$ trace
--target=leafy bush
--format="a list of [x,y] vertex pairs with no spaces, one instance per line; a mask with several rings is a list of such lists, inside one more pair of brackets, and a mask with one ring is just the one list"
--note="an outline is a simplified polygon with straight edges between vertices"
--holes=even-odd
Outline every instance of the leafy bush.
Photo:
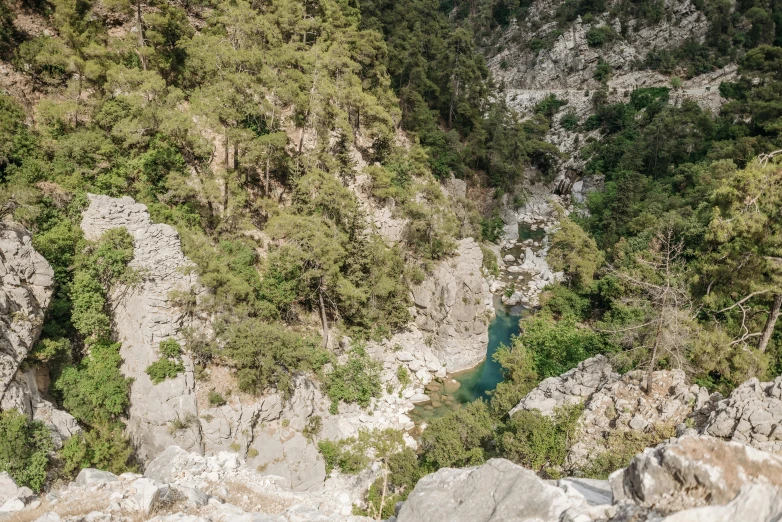
[[372,397],[379,396],[382,390],[380,378],[381,364],[370,357],[362,345],[357,345],[351,350],[345,363],[335,366],[332,372],[325,376],[325,384],[326,392],[332,402],[330,408],[331,413],[338,413],[338,402],[357,403],[363,407],[368,406]]
[[599,334],[590,329],[579,327],[573,317],[566,317],[558,321],[554,320],[549,312],[542,311],[537,314],[523,319],[521,325],[522,332],[514,341],[514,348],[522,348],[530,351],[535,370],[541,379],[560,375],[577,366],[582,361],[598,353],[604,352],[606,348],[606,343]]
[[603,25],[601,26],[591,27],[586,34],[587,42],[590,47],[602,47],[604,44],[609,42],[617,37],[616,32],[609,26]]
[[523,410],[514,415],[498,435],[498,451],[506,458],[537,472],[543,472],[550,477],[557,478],[558,468],[563,464],[570,445],[576,439],[578,418],[583,410],[583,405],[577,404],[556,409],[553,418],[542,415],[538,410],[527,411]]
[[53,384],[54,389],[62,398],[62,404],[76,419],[91,426],[95,426],[119,419],[129,405],[129,393],[131,380],[123,376],[120,371],[121,360],[119,344],[102,341],[92,344],[90,355],[84,358],[75,366],[70,366],[64,369],[59,377]]
[[214,390],[210,390],[208,396],[208,400],[211,406],[221,406],[226,404],[226,399],[218,392]]
[[504,227],[504,223],[497,210],[495,211],[491,218],[485,218],[481,220],[481,236],[484,240],[496,243],[503,235]]
[[118,474],[137,471],[137,467],[133,462],[133,449],[125,435],[122,423],[100,425],[95,429],[82,432],[66,440],[58,454],[58,458],[62,461],[62,477],[68,479],[73,479],[82,468],[96,468]]
[[322,431],[323,425],[322,417],[318,415],[312,415],[307,421],[307,423],[302,431],[302,435],[310,441],[319,436]]
[[602,83],[607,82],[610,77],[612,70],[612,68],[610,64],[601,58],[599,58],[595,71],[593,74],[593,78],[598,81]]
[[653,425],[651,431],[643,432],[632,430],[621,431],[609,430],[606,444],[607,450],[590,460],[590,464],[583,472],[585,476],[598,479],[606,479],[612,472],[627,466],[635,455],[641,452],[646,448],[654,446],[674,436],[676,431],[674,426],[666,424]]
[[559,99],[556,95],[552,93],[543,98],[534,108],[534,112],[542,115],[549,119],[553,117],[560,109],[562,107],[568,104],[568,101]]
[[225,353],[236,367],[239,387],[242,391],[259,394],[269,387],[274,387],[286,394],[292,392],[292,380],[295,373],[317,370],[329,359],[329,354],[320,347],[320,340],[313,336],[305,336],[291,331],[279,324],[269,324],[257,319],[249,319],[229,329],[226,334]]
[[159,384],[168,379],[173,379],[180,373],[184,371],[184,367],[181,361],[176,361],[169,359],[159,359],[148,366],[145,371],[154,384]]
[[568,131],[572,131],[576,129],[579,123],[579,119],[575,112],[569,111],[561,117],[559,122],[562,127]]
[[499,276],[499,265],[495,253],[489,248],[483,245],[480,245],[482,253],[482,267],[491,275],[495,276],[495,277]]
[[8,473],[18,485],[28,487],[36,492],[40,491],[46,480],[49,458],[48,454],[53,448],[53,444],[49,430],[44,424],[38,421],[31,421],[23,414],[14,409],[0,412],[0,470]]
[[443,467],[459,467],[482,464],[486,459],[487,446],[493,438],[494,433],[493,429],[494,425],[487,406],[482,400],[478,400],[457,411],[451,412],[442,417],[433,419],[422,435],[421,442],[424,462],[436,469]]
[[185,370],[182,359],[182,350],[180,345],[173,338],[160,342],[159,347],[161,358],[148,366],[145,371],[147,373],[154,384],[158,384],[170,378],[175,378],[177,375]]

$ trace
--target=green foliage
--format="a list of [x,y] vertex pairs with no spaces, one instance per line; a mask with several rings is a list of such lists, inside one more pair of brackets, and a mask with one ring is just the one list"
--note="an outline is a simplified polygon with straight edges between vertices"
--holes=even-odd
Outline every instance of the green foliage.
[[328,353],[319,347],[320,342],[318,338],[293,332],[278,324],[269,324],[256,319],[251,319],[233,326],[226,332],[225,353],[236,367],[239,387],[242,391],[259,394],[269,387],[274,387],[287,395],[292,391],[293,379],[298,373],[318,370],[329,358]]
[[569,111],[564,114],[560,119],[559,123],[564,129],[570,131],[574,131],[578,127],[579,121],[577,114],[573,111]]
[[482,266],[487,272],[489,274],[495,277],[499,277],[499,266],[498,262],[497,257],[493,250],[488,247],[484,245],[480,245],[482,253]]
[[322,416],[314,415],[307,420],[307,423],[302,431],[302,435],[304,435],[311,443],[314,438],[320,436],[323,426]]
[[129,405],[129,394],[131,379],[126,378],[120,373],[121,358],[119,344],[102,340],[90,345],[90,354],[82,359],[77,365],[64,368],[61,374],[53,383],[54,390],[60,395],[64,408],[81,422],[91,426],[96,426],[119,420]]
[[549,119],[551,119],[563,106],[567,105],[568,101],[557,98],[556,94],[551,93],[542,99],[534,108],[534,112],[542,115]]
[[351,349],[344,364],[337,364],[330,373],[324,376],[324,381],[326,392],[331,401],[330,411],[334,414],[338,411],[339,402],[356,403],[363,407],[367,407],[370,403],[371,398],[379,396],[381,392],[380,372],[382,368],[381,364],[370,357],[363,346],[359,344]]
[[335,441],[324,439],[318,442],[318,448],[326,463],[326,474],[329,475],[335,468],[346,474],[356,474],[362,471],[375,459],[388,459],[405,447],[401,432],[389,428],[384,430],[360,430],[357,436],[342,439]]
[[493,436],[493,422],[488,407],[482,400],[478,400],[457,411],[451,412],[442,417],[433,419],[421,437],[421,447],[423,451],[423,461],[436,469],[443,467],[461,467],[482,464],[486,459],[487,447]]
[[612,71],[611,65],[600,57],[596,66],[593,76],[594,79],[602,83],[607,83],[608,79],[610,78]]
[[502,237],[504,230],[504,223],[497,210],[495,211],[490,218],[484,218],[481,223],[481,237],[485,240],[495,243]]
[[594,26],[589,29],[586,34],[587,43],[591,47],[601,47],[605,44],[613,40],[618,36],[611,26],[602,25],[600,26]]
[[407,387],[411,382],[411,380],[406,366],[400,364],[397,369],[396,375],[398,380],[403,388]]
[[598,353],[605,352],[606,344],[599,334],[588,328],[580,327],[572,317],[565,317],[557,321],[548,313],[542,312],[522,320],[521,332],[514,344],[518,343],[523,347],[531,352],[536,372],[541,379],[560,375],[573,368],[580,362]]
[[126,472],[134,472],[138,469],[133,462],[133,449],[125,435],[121,424],[99,426],[96,430],[87,431],[69,438],[58,453],[58,457],[62,463],[61,473],[64,479],[73,479],[82,468],[96,468],[119,474]]
[[589,465],[583,472],[586,477],[605,480],[613,472],[619,469],[627,467],[634,456],[647,448],[652,447],[674,436],[676,431],[674,426],[665,424],[656,424],[646,431],[627,430],[623,431],[613,430],[608,432],[605,451],[599,454],[591,460]]
[[498,450],[507,458],[525,467],[545,474],[553,478],[557,478],[558,470],[564,463],[569,447],[577,437],[579,417],[583,410],[583,405],[576,404],[556,409],[552,418],[545,416],[536,410],[523,410],[516,413],[505,426],[498,436]]
[[591,286],[595,274],[602,264],[604,258],[603,253],[599,250],[595,241],[577,224],[570,219],[563,216],[560,220],[560,227],[551,239],[551,247],[547,256],[547,261],[552,270],[564,272],[569,284],[574,284],[585,288]]
[[49,462],[49,453],[53,448],[53,444],[49,430],[44,424],[38,421],[31,421],[23,414],[14,409],[0,412],[0,471],[7,472],[19,486],[26,486],[36,492],[40,491],[46,481]]
[[169,378],[173,379],[177,375],[185,370],[182,359],[182,350],[180,345],[174,339],[168,339],[160,342],[159,349],[161,356],[159,360],[152,363],[147,367],[145,371],[154,384],[159,384]]
[[208,396],[208,400],[211,406],[219,407],[226,404],[226,400],[223,395],[218,392],[214,390],[210,390]]

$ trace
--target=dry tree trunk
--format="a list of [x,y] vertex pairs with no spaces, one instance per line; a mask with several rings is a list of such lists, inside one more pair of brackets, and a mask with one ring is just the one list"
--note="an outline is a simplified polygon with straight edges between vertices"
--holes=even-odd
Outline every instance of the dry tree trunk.
[[779,316],[782,305],[782,294],[775,294],[773,304],[767,321],[761,336],[758,346],[759,352],[764,353],[766,349],[774,330],[776,322]]

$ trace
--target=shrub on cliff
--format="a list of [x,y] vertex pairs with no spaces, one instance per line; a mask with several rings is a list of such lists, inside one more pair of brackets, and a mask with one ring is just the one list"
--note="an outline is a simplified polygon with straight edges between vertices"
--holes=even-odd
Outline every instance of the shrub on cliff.
[[274,387],[287,395],[292,392],[294,375],[299,372],[317,370],[328,360],[329,354],[320,347],[320,339],[315,336],[305,336],[289,330],[279,324],[269,324],[257,319],[250,319],[232,327],[226,334],[225,352],[237,369],[237,380],[242,391],[259,394],[269,387]]
[[36,421],[30,421],[27,416],[15,410],[8,410],[0,413],[0,470],[8,473],[18,485],[28,487],[36,492],[40,491],[46,479],[49,460],[48,454],[54,448],[49,430],[43,423]]
[[337,414],[339,402],[357,403],[363,407],[368,406],[372,397],[380,396],[381,390],[380,372],[382,368],[381,364],[370,357],[362,345],[357,345],[351,351],[346,362],[335,367],[332,372],[325,376],[325,384],[326,392],[332,402],[330,408],[331,413]]

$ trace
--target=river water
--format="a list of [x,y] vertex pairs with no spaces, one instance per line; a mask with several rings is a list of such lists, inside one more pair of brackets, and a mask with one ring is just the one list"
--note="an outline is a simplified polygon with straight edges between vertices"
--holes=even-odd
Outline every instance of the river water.
[[[511,345],[513,337],[519,334],[519,319],[528,310],[522,305],[508,307],[503,304],[500,295],[494,295],[495,316],[489,326],[488,333],[489,337],[485,361],[475,368],[456,374],[449,375],[443,382],[434,381],[426,387],[426,394],[432,399],[429,403],[416,406],[410,413],[412,420],[418,424],[446,414],[480,398],[488,399],[490,394],[503,379],[500,364],[493,360],[493,355],[501,345]],[[546,234],[542,228],[536,226],[534,230],[528,223],[519,223],[519,238],[514,246],[503,251],[502,255],[511,254],[517,259],[521,258],[526,247],[519,246],[521,242],[529,241],[529,243],[542,241]],[[523,280],[518,276],[512,276],[506,273],[507,282],[515,281],[517,285]],[[531,245],[534,251],[539,251],[539,244]]]
[[427,393],[432,399],[431,403],[417,406],[411,413],[411,417],[416,423],[427,422],[433,418],[441,416],[479,398],[489,398],[488,392],[492,391],[503,380],[500,364],[493,360],[493,355],[502,344],[510,345],[513,337],[519,333],[519,319],[525,310],[524,306],[507,307],[502,304],[499,296],[495,296],[494,304],[495,308],[495,316],[490,325],[488,331],[489,337],[485,362],[472,369],[456,374],[449,375],[444,384],[433,382],[427,388]]

